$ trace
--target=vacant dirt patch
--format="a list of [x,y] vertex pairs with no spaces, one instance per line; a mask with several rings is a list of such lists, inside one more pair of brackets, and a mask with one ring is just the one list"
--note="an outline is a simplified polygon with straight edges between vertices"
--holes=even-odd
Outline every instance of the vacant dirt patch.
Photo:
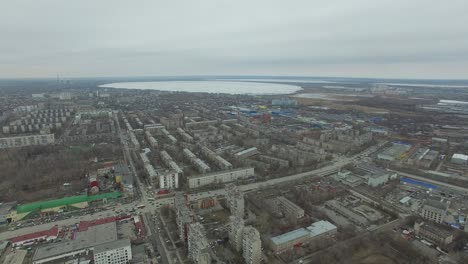
[[371,254],[373,255],[369,255],[361,259],[352,262],[355,264],[377,264],[375,263],[382,264],[396,264],[398,263],[391,258],[387,256],[380,254]]

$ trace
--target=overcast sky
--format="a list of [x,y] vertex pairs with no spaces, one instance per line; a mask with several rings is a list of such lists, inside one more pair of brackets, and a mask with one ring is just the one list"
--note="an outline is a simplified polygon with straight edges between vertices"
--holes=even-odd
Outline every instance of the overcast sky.
[[279,75],[412,78],[455,78],[468,79],[468,4],[467,0],[280,0],[77,0],[0,0],[0,78],[17,77],[55,77],[57,73],[65,77],[122,76],[215,75]]

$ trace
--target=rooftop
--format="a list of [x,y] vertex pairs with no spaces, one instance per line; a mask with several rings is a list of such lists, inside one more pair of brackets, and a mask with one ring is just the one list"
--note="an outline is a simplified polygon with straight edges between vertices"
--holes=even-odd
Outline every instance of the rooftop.
[[78,232],[82,232],[88,230],[88,228],[99,225],[115,222],[120,220],[130,218],[131,216],[116,217],[112,216],[113,217],[109,217],[95,220],[87,221],[80,221],[79,225]]
[[364,163],[359,163],[357,166],[357,168],[367,173],[380,176],[381,175],[389,173],[384,169],[373,164],[362,162]]
[[337,228],[336,226],[327,221],[318,221],[307,227],[307,230],[309,230],[312,237],[318,236],[324,233],[326,233],[330,231],[336,230]]
[[59,256],[63,254],[88,248],[91,248],[100,244],[107,243],[117,240],[117,231],[116,222],[109,223],[90,227],[85,231],[77,232],[74,240],[67,241],[63,242],[50,244],[39,247],[36,251],[33,257],[33,260],[38,260],[55,256]]
[[458,153],[454,154],[453,153],[452,159],[459,159],[463,160],[468,161],[468,155],[460,154],[456,154]]
[[124,238],[122,239],[121,239],[106,243],[95,246],[94,251],[95,255],[97,253],[103,252],[114,249],[125,247],[130,247],[130,239],[128,238]]
[[307,229],[303,228],[300,228],[280,235],[272,238],[271,239],[272,242],[277,245],[290,241],[297,239],[304,236],[308,236],[311,234],[310,233]]
[[423,229],[439,236],[444,237],[444,238],[449,236],[453,234],[449,228],[445,228],[445,226],[443,226],[435,225],[431,223],[423,222],[424,223],[420,223],[422,229]]
[[58,234],[58,227],[56,224],[55,226],[48,230],[41,231],[24,235],[15,237],[10,241],[13,243],[17,243],[19,242],[32,240],[37,239],[44,237],[55,236],[55,238]]
[[447,204],[436,200],[430,200],[430,199],[425,202],[424,206],[428,206],[436,208],[442,210],[446,210],[447,208]]

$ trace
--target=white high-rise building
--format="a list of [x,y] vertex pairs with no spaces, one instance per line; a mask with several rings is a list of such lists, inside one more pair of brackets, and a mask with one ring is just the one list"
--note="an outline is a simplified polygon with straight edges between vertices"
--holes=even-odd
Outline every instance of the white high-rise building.
[[211,264],[211,249],[207,240],[204,228],[200,223],[194,223],[189,225],[188,230],[188,254],[190,259],[196,264]]
[[226,197],[227,205],[230,209],[231,215],[239,216],[239,217],[243,218],[244,214],[244,199],[243,192],[236,185],[232,184],[228,184],[227,186],[226,184]]
[[242,238],[244,225],[244,221],[241,217],[237,216],[230,216],[229,233],[229,240],[232,246],[239,252],[241,251],[242,245]]
[[261,262],[262,256],[261,245],[261,241],[259,232],[255,228],[251,226],[246,226],[243,230],[242,249],[243,247],[243,256],[246,264],[260,264]]

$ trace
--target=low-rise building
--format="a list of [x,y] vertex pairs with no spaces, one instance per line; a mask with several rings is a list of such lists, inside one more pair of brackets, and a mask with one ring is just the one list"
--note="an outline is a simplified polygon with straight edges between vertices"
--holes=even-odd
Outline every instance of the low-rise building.
[[254,176],[254,168],[241,168],[237,169],[211,173],[202,175],[198,175],[194,176],[188,178],[189,188],[196,188],[211,184],[221,184],[235,181],[241,179],[246,179],[250,177]]
[[387,173],[385,174],[371,174],[368,176],[368,180],[367,184],[372,187],[377,187],[383,185],[388,182],[389,178],[389,174]]
[[327,221],[319,221],[312,224],[309,227],[305,228],[309,231],[312,238],[315,239],[327,236],[331,236],[336,234],[337,232],[337,227],[329,222]]
[[336,200],[330,200],[325,203],[325,206],[339,214],[345,217],[353,223],[360,226],[366,226],[369,222],[365,217],[349,209],[340,202]]
[[[72,240],[49,244],[38,247],[33,256],[33,264],[37,264],[68,260],[83,256],[87,256],[88,258],[92,258],[92,254],[97,247],[98,251],[98,254],[123,248],[127,250],[127,258],[131,260],[131,252],[128,238],[120,242],[117,236],[117,227],[115,222],[107,222],[102,224],[89,226],[80,227],[74,235],[76,237]],[[105,260],[98,260],[101,262],[94,262],[97,263],[121,263],[119,262],[104,262],[109,259]]]
[[408,165],[412,165],[425,168],[429,168],[432,164],[437,158],[439,153],[437,151],[428,149],[429,148],[420,148],[413,152],[407,160]]
[[450,244],[453,240],[453,234],[450,229],[445,227],[436,225],[434,224],[422,222],[415,222],[414,228],[416,235],[422,236],[423,238],[440,245],[445,245]]
[[268,206],[273,213],[277,215],[282,215],[286,217],[294,219],[298,219],[304,217],[304,210],[286,198],[282,196],[281,196],[266,200],[266,202]]
[[306,228],[300,228],[283,234],[270,239],[270,246],[273,251],[277,253],[289,250],[296,246],[299,246],[310,242],[313,240],[323,238],[329,236],[335,235],[337,231],[337,227],[329,222],[327,221],[319,221],[314,223],[310,226]]
[[58,226],[54,226],[48,230],[45,230],[32,233],[19,236],[15,237],[11,241],[13,247],[25,245],[29,245],[42,241],[48,241],[56,239],[58,234]]
[[468,164],[468,155],[460,154],[453,154],[452,159],[451,157],[451,162],[457,164],[464,165]]
[[256,147],[252,147],[252,148],[247,149],[239,152],[235,154],[234,155],[235,158],[240,159],[244,159],[255,155],[259,153],[258,149]]
[[273,251],[278,253],[284,251],[292,249],[295,245],[300,245],[309,241],[310,241],[310,234],[308,230],[304,228],[300,228],[271,238],[270,241],[270,246]]
[[18,136],[12,137],[0,138],[0,149],[3,148],[8,148],[21,147],[37,145],[43,145],[54,144],[55,142],[54,134],[41,134],[37,135],[32,135]]
[[377,187],[382,185],[388,182],[390,178],[396,178],[396,174],[395,173],[391,173],[382,168],[381,168],[369,163],[358,163],[357,168],[365,173],[365,178],[367,178],[367,184],[372,187]]

